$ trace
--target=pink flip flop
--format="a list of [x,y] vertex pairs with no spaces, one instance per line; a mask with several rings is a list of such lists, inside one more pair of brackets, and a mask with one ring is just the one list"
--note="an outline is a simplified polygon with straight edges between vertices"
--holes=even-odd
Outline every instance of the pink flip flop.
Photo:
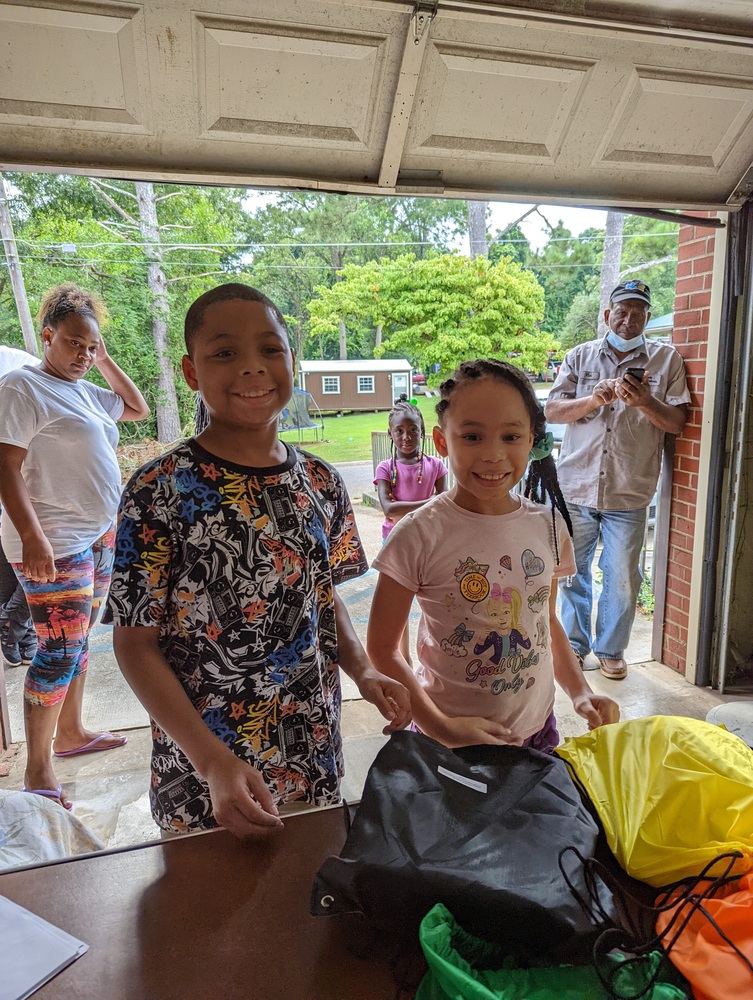
[[[122,736],[118,737],[113,734],[105,731],[83,746],[67,751],[58,752],[53,750],[53,755],[58,758],[68,757],[87,753],[110,750],[124,746],[127,742],[127,736]],[[106,739],[117,740],[114,744],[103,746],[97,745]]]
[[49,789],[27,789],[24,785],[21,789],[21,792],[40,796],[58,800],[61,806],[69,812],[72,808],[72,803],[65,805],[62,800],[62,794],[63,792],[62,785],[58,785],[57,790]]

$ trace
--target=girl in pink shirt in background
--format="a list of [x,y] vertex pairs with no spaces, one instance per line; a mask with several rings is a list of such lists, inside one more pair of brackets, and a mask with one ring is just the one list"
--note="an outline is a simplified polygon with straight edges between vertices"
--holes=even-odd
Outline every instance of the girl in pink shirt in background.
[[[524,373],[506,363],[492,359],[466,362],[441,385],[434,439],[438,454],[448,457],[456,482],[451,490],[402,518],[373,564],[380,574],[370,614],[367,644],[369,656],[376,669],[402,682],[410,691],[413,726],[449,748],[489,742],[525,746],[549,753],[560,742],[553,710],[556,679],[590,729],[619,719],[619,709],[612,699],[592,693],[556,614],[557,579],[572,574],[575,566],[566,507],[559,488],[545,416]],[[403,652],[401,640],[414,595],[421,607],[415,674]],[[530,464],[525,497],[513,491]]]
[[[377,488],[378,497],[385,516],[382,528],[383,543],[387,539],[395,524],[403,517],[422,506],[435,495],[445,491],[447,484],[447,470],[443,462],[437,458],[426,454],[424,449],[425,427],[422,413],[416,405],[401,399],[396,402],[389,414],[388,421],[388,433],[391,440],[390,459],[380,462],[375,471],[374,484]],[[406,661],[410,663],[408,622],[401,638],[401,651]]]

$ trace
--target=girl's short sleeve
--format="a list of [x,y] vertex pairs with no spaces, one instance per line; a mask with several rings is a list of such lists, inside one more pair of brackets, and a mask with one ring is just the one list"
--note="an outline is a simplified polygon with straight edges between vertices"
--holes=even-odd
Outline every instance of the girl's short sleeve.
[[376,485],[380,480],[383,481],[391,482],[391,473],[389,460],[384,460],[377,465],[374,475],[373,484]]

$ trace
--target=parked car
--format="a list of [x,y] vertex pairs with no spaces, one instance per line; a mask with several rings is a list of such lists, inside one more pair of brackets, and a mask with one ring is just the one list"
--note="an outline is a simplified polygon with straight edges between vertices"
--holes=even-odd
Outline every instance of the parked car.
[[[547,420],[547,428],[553,435],[556,448],[556,456],[562,443],[566,426],[565,424],[555,423],[551,423]],[[548,397],[548,390],[536,389],[535,394],[537,399],[543,408]]]
[[412,379],[412,391],[415,393],[422,393],[425,391],[427,382],[426,375],[417,370],[413,372]]
[[525,373],[532,382],[553,382],[559,372],[559,368],[561,364],[561,359],[549,359],[544,369],[537,371],[526,369]]

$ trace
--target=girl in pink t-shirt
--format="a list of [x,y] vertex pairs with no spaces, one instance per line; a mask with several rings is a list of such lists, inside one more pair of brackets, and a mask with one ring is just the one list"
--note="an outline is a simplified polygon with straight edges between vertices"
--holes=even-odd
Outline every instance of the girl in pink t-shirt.
[[[434,439],[438,454],[448,457],[456,483],[450,491],[402,518],[373,564],[380,574],[371,608],[367,644],[370,658],[379,671],[401,681],[409,689],[414,727],[449,747],[498,742],[550,751],[560,742],[553,711],[556,680],[591,729],[620,718],[616,703],[591,691],[556,614],[557,579],[575,572],[568,512],[558,484],[545,417],[524,373],[504,362],[491,359],[464,362],[451,378],[441,384]],[[415,674],[402,651],[402,636],[414,595],[421,607]],[[529,467],[525,497],[514,491]]]
[[[394,526],[401,518],[424,505],[431,497],[447,490],[447,470],[443,462],[437,458],[426,454],[424,449],[425,429],[422,413],[418,407],[406,400],[398,400],[390,411],[388,419],[388,433],[391,440],[390,459],[379,463],[375,471],[374,483],[385,517],[382,527],[382,539],[386,540]],[[401,643],[401,650],[406,660],[410,663],[408,624],[406,624]]]
[[387,538],[395,523],[407,514],[423,505],[434,495],[445,491],[447,482],[447,469],[442,461],[424,452],[425,427],[422,413],[417,406],[407,401],[399,400],[393,407],[388,416],[388,433],[391,440],[390,459],[380,462],[375,471],[374,482],[385,517],[382,529],[383,541]]

